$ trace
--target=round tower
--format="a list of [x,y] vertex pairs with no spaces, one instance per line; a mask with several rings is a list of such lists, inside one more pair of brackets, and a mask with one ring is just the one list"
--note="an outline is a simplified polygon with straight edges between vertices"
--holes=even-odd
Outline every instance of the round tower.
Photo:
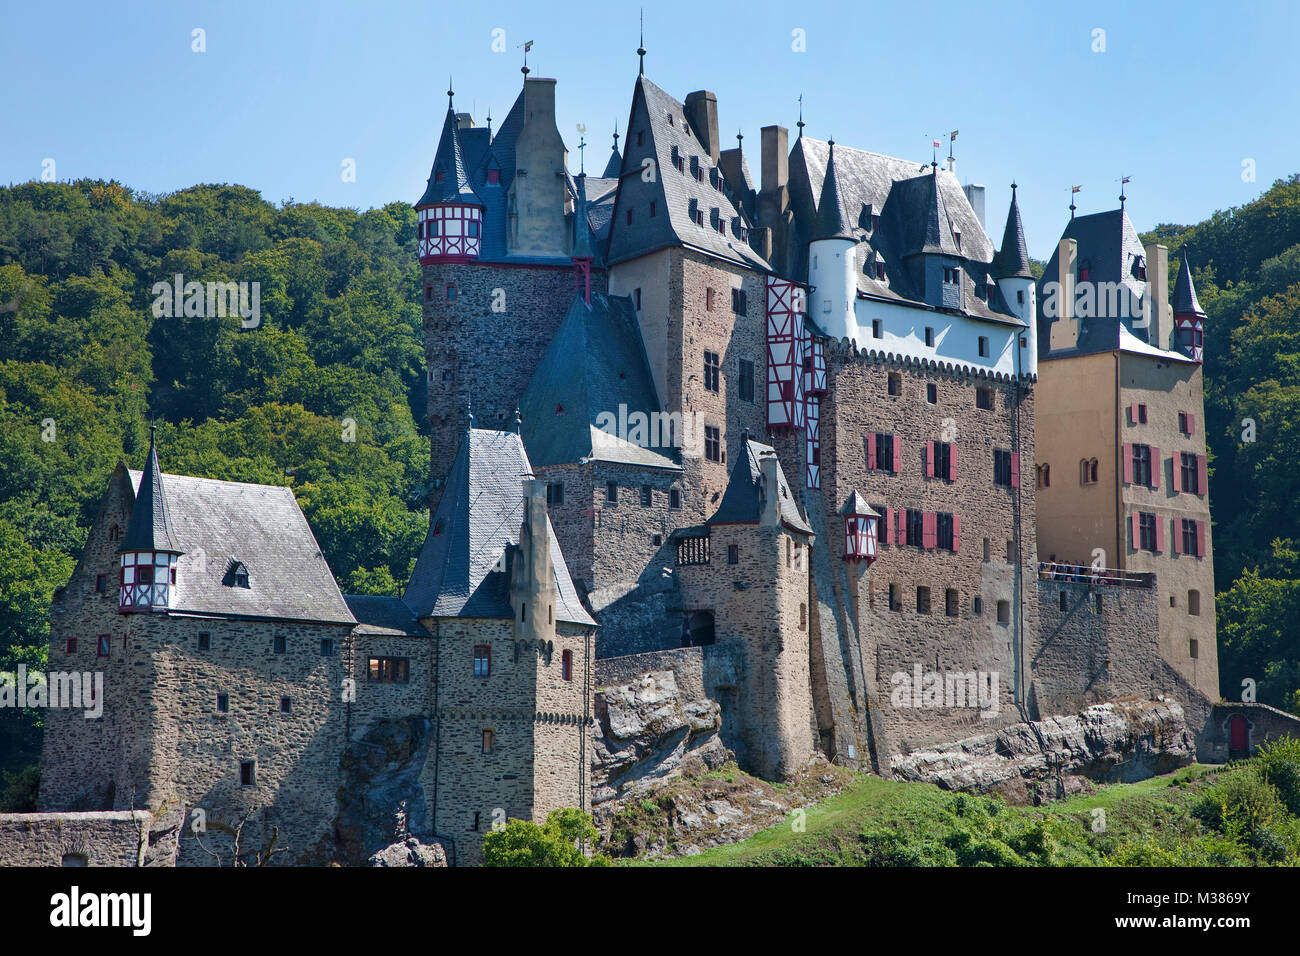
[[1198,362],[1203,362],[1204,346],[1204,326],[1206,315],[1199,303],[1194,286],[1187,254],[1184,248],[1180,270],[1175,283],[1172,305],[1175,334],[1175,347],[1186,356]]
[[1020,369],[1026,374],[1037,375],[1037,339],[1036,285],[1030,266],[1022,220],[1016,194],[1017,185],[1013,182],[1011,202],[1006,222],[1002,244],[996,258],[994,276],[1001,292],[1013,314],[1027,323],[1027,329],[1020,334]]
[[829,154],[812,237],[809,246],[809,283],[813,288],[807,314],[825,334],[835,340],[847,337],[856,340],[858,331],[855,314],[857,286],[855,272],[855,254],[856,240],[848,228],[848,220],[843,211],[834,158],[834,143],[832,139],[829,144]]

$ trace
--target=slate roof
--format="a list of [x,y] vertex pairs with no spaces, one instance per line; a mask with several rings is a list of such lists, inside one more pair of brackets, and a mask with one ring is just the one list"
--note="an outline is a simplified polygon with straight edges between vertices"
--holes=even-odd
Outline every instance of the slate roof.
[[[747,438],[742,444],[742,453],[733,468],[725,492],[717,510],[708,520],[707,525],[758,523],[762,511],[760,458],[768,455],[775,456],[774,448]],[[777,473],[782,523],[793,530],[812,535],[812,529],[803,518],[778,460]]]
[[128,552],[155,551],[178,553],[182,551],[172,533],[168,502],[163,485],[163,476],[158,460],[155,444],[151,432],[151,442],[146,467],[141,478],[130,518],[118,553]]
[[[976,283],[985,283],[993,268],[994,248],[955,175],[951,171],[836,144],[835,149],[835,177],[847,234],[859,241],[855,252],[858,294],[905,304],[927,305],[925,296],[907,265],[914,256],[932,254],[945,255],[961,265],[965,314],[1004,325],[1023,326],[998,291],[988,300],[976,296]],[[783,254],[786,269],[796,278],[808,279],[808,242],[816,229],[830,155],[830,143],[804,135],[797,140],[790,154],[790,200],[795,222]],[[875,262],[884,261],[885,279],[877,279]],[[878,228],[872,229],[872,216],[880,217]]]
[[[496,569],[507,544],[518,544],[524,509],[522,480],[532,475],[532,467],[520,437],[512,432],[471,429],[462,441],[429,532],[402,600],[416,617],[452,617],[513,620],[514,613],[509,598],[509,571]],[[554,569],[557,595],[556,620],[592,626],[596,623],[581,605],[559,545],[548,520],[549,550]]]
[[1165,361],[1181,362],[1189,364],[1197,364],[1195,360],[1178,351],[1165,350],[1138,338],[1122,324],[1119,327],[1118,349],[1124,353],[1149,356]]
[[590,307],[576,294],[521,398],[522,436],[531,461],[537,465],[570,464],[586,459],[677,469],[677,451],[663,448],[664,453],[624,441],[596,427],[601,412],[619,413],[620,405],[647,415],[661,411],[631,299],[592,292]]
[[422,628],[410,610],[399,597],[390,596],[354,595],[343,595],[345,602],[358,623],[355,633],[373,636],[397,636],[430,637],[429,632]]
[[[355,623],[307,522],[290,488],[167,474],[162,483],[173,539],[182,554],[177,566],[177,585],[173,600],[172,612],[323,622]],[[250,588],[234,586],[228,573],[233,561],[243,562],[249,572]],[[143,472],[132,470],[128,473],[133,493],[139,502]]]
[[618,179],[621,173],[622,161],[616,143],[612,148],[611,154],[609,158],[606,166],[602,174],[602,178],[611,179]]
[[1013,193],[1004,231],[1003,239],[995,264],[994,278],[1007,278],[1011,277],[1032,278],[1022,220],[1016,195],[1016,188],[1013,183]]
[[834,155],[834,143],[830,141],[826,167],[823,176],[823,183],[818,205],[814,230],[811,238],[815,241],[829,239],[855,239],[847,224],[842,205],[835,168]]
[[[737,233],[737,221],[747,229],[749,225],[726,192],[719,191],[712,183],[713,165],[709,154],[689,126],[682,103],[641,74],[636,81],[623,162],[633,169],[640,169],[643,158],[653,158],[658,174],[650,184],[639,175],[625,177],[621,187],[610,237],[608,261],[613,264],[666,247],[679,245],[697,249],[746,266],[770,272],[770,265]],[[705,213],[702,226],[690,217],[692,201]],[[717,208],[725,229],[721,234],[714,228],[712,210]],[[679,172],[674,162],[674,146],[685,161],[685,172]],[[633,138],[638,130],[648,131],[645,144],[638,146]],[[693,176],[693,162],[705,171],[702,183]],[[622,212],[626,204],[633,212],[633,221],[629,225]],[[647,214],[650,200],[658,204],[657,216]]]
[[[1062,233],[1061,239],[1072,238],[1077,242],[1077,268],[1088,268],[1089,283],[1120,283],[1127,291],[1127,297],[1135,312],[1137,301],[1147,296],[1147,282],[1138,277],[1137,263],[1145,260],[1145,252],[1139,235],[1123,208],[1072,218]],[[1124,324],[1137,340],[1148,341],[1148,329],[1132,327],[1135,316],[1095,316],[1078,318],[1079,330],[1077,348],[1066,354],[1079,354],[1120,349],[1119,325]],[[1060,357],[1063,352],[1050,350],[1050,327],[1055,319],[1044,315],[1046,284],[1059,282],[1059,241],[1038,281],[1038,332],[1040,359]]]
[[839,513],[843,515],[849,515],[880,516],[855,489],[851,493]]
[[1187,254],[1184,248],[1179,272],[1177,276],[1171,304],[1173,315],[1186,315],[1191,314],[1205,318],[1206,314],[1200,305],[1195,290]]
[[[416,207],[439,203],[468,203],[482,205],[482,201],[471,185],[457,129],[458,121],[454,110],[449,106],[425,192],[417,202]],[[437,181],[439,174],[443,175],[441,183]]]
[[575,209],[573,219],[573,246],[569,256],[574,259],[592,259],[594,255],[592,233],[587,212],[587,205],[585,185],[586,175],[578,175],[576,188]]

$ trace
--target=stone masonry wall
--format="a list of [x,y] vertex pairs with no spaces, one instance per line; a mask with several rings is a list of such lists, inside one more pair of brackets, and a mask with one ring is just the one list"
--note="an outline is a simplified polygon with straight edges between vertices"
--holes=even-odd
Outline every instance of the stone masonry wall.
[[0,867],[77,865],[69,863],[70,859],[82,860],[81,865],[100,867],[136,867],[144,865],[144,852],[152,815],[141,811],[0,814]]

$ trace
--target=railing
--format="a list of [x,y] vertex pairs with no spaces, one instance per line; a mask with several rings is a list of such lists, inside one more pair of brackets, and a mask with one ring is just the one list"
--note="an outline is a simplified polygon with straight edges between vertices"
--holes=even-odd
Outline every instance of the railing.
[[679,537],[677,544],[676,564],[680,566],[695,565],[705,565],[710,563],[710,539],[708,535],[702,536]]
[[1059,582],[1092,586],[1116,586],[1121,587],[1151,589],[1155,587],[1156,575],[1152,572],[1136,572],[1119,569],[1097,568],[1090,565],[1061,562],[1040,562],[1038,566],[1038,576],[1040,580],[1050,580]]

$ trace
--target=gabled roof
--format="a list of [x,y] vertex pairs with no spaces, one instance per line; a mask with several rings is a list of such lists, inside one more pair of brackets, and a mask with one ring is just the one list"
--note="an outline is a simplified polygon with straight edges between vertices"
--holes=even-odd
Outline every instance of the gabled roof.
[[932,168],[931,172],[897,183],[886,205],[886,215],[901,226],[903,256],[930,254],[966,258],[957,243],[937,168]]
[[1016,195],[1016,187],[1013,183],[1011,202],[1006,222],[1002,243],[998,253],[993,274],[996,279],[1013,277],[1032,278],[1023,225]]
[[[688,246],[752,268],[770,271],[770,266],[749,244],[738,236],[732,222],[741,215],[730,197],[711,183],[711,157],[689,126],[682,104],[643,75],[636,80],[627,140],[624,145],[624,161],[639,169],[644,158],[653,159],[657,174],[650,183],[641,176],[627,176],[622,180],[617,211],[612,227],[608,254],[610,264],[637,257],[667,246]],[[702,226],[690,217],[692,202],[705,214]],[[721,234],[714,228],[712,210],[717,208],[725,229]],[[679,172],[674,163],[674,146],[685,162],[685,172]],[[702,183],[692,175],[692,161],[705,171]],[[646,131],[646,142],[638,146],[633,138],[637,131]],[[659,207],[654,218],[648,212],[651,200]],[[627,224],[623,209],[633,211],[632,222]]]
[[[519,435],[512,432],[471,429],[462,441],[429,532],[402,600],[416,617],[501,619],[512,620],[514,615],[509,593],[509,572],[501,558],[508,545],[518,545],[524,510],[522,480],[532,475],[532,467]],[[557,597],[556,620],[586,625],[596,624],[580,602],[548,518],[549,549],[554,571]]]
[[636,411],[648,416],[661,410],[630,298],[592,292],[590,307],[577,295],[537,367],[521,399],[522,434],[531,462],[539,466],[576,463],[586,459],[677,469],[676,451],[635,445],[596,427],[602,412],[618,416],[623,405],[629,415]]
[[118,552],[143,552],[156,551],[176,553],[182,552],[173,536],[168,511],[168,503],[163,484],[163,474],[159,465],[155,444],[151,432],[151,441],[147,463],[140,482],[131,515]]
[[1185,247],[1182,252],[1182,261],[1176,280],[1171,304],[1173,315],[1193,315],[1205,318],[1206,314],[1200,305],[1195,290],[1187,254]]
[[458,122],[455,112],[449,105],[425,194],[416,203],[417,207],[439,203],[469,203],[482,206],[481,200],[470,183],[466,165],[458,134]]
[[374,636],[410,636],[429,637],[429,633],[421,627],[411,611],[400,598],[394,596],[344,595],[345,602],[358,623],[355,633]]
[[855,489],[851,493],[839,513],[843,515],[859,515],[880,517],[879,513],[875,511]]
[[[716,512],[708,521],[707,525],[756,523],[760,521],[762,510],[761,472],[760,459],[769,456],[776,457],[775,450],[770,446],[748,439],[743,442],[739,459],[733,467],[723,498]],[[812,529],[805,521],[794,498],[778,459],[777,473],[782,523],[790,529],[812,535]]]
[[843,210],[835,167],[834,152],[834,144],[831,140],[819,201],[812,240],[839,239],[855,239],[848,226]]
[[[177,566],[177,585],[172,601],[172,612],[325,622],[355,623],[291,488],[192,477],[165,475],[165,498],[173,541],[182,554]],[[240,562],[248,568],[250,586],[246,588],[225,583],[232,560]],[[132,470],[128,473],[131,489],[139,503],[144,473]]]

